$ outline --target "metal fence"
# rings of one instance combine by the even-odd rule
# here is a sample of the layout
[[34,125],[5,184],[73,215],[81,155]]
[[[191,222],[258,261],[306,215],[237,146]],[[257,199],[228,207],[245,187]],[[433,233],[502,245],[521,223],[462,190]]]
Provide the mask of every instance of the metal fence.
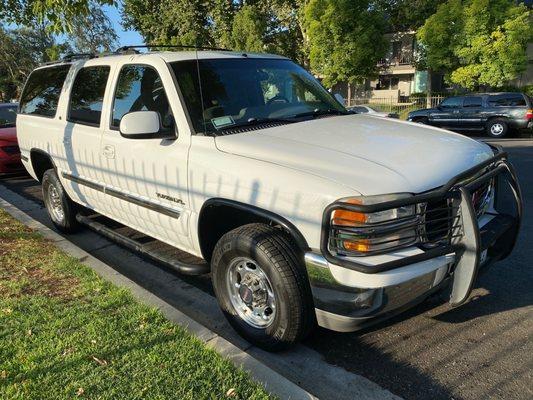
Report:
[[396,97],[381,98],[379,97],[364,97],[348,99],[344,100],[347,107],[352,107],[358,105],[367,105],[379,111],[392,113],[393,112],[399,114],[400,119],[406,119],[409,112],[418,109],[437,106],[445,97],[443,96],[433,96],[428,98],[419,96],[401,96],[400,98]]

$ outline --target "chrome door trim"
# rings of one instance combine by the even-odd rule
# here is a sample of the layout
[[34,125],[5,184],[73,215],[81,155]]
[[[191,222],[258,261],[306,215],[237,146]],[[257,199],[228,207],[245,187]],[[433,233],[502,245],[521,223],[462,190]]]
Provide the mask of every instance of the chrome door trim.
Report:
[[87,180],[64,172],[62,172],[62,177],[69,180],[111,196],[160,213],[177,219],[182,215],[180,211],[149,201],[145,200],[133,195],[93,182]]

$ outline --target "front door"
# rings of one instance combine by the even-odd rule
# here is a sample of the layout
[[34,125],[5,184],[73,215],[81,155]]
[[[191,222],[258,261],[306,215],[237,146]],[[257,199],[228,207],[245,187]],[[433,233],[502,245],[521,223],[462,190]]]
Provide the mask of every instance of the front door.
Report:
[[458,97],[451,97],[445,99],[436,109],[429,114],[429,121],[431,125],[439,126],[439,127],[452,129],[457,127],[458,121],[458,116],[460,108],[462,104],[462,98]]
[[[153,237],[175,246],[185,249],[192,248],[188,227],[189,212],[187,184],[187,164],[190,141],[190,130],[168,67],[162,60],[155,60],[149,64],[135,64],[134,59],[119,66],[114,81],[114,92],[103,133],[100,156],[102,166],[106,173],[105,183],[106,187],[105,201],[106,213],[111,217]],[[146,110],[159,112],[163,127],[168,128],[175,127],[176,139],[151,138],[147,139],[132,139],[121,136],[119,129],[121,119],[126,113]]]

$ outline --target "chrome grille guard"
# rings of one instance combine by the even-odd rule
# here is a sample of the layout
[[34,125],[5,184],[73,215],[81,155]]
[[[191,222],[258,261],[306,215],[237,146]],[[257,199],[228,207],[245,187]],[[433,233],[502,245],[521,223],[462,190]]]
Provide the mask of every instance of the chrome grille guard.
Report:
[[[335,202],[326,207],[323,215],[321,241],[321,251],[328,262],[349,269],[366,273],[377,273],[397,268],[449,254],[454,253],[460,258],[468,245],[463,238],[464,224],[474,228],[475,232],[479,239],[475,249],[478,254],[481,250],[481,241],[476,212],[472,205],[472,194],[492,181],[496,181],[495,208],[499,213],[498,206],[499,196],[505,185],[510,189],[514,205],[514,215],[510,215],[506,212],[501,213],[507,218],[512,220],[510,226],[512,240],[506,239],[510,244],[502,250],[499,259],[505,258],[512,250],[518,233],[522,214],[522,200],[521,193],[514,168],[508,160],[507,153],[497,146],[491,146],[494,152],[494,156],[452,178],[444,185],[436,189],[406,198],[368,205],[352,204],[340,201]],[[332,240],[338,240],[339,228],[331,225],[332,213],[336,210],[343,210],[367,213],[372,213],[404,206],[423,204],[434,201],[447,201],[451,203],[451,210],[457,210],[460,216],[454,211],[451,217],[453,222],[450,233],[445,241],[430,248],[424,248],[420,246],[422,253],[371,266],[354,261],[359,255],[352,254],[338,255],[331,252]],[[387,249],[388,254],[396,249]],[[417,242],[412,245],[421,245],[424,243]],[[458,225],[459,219],[464,222]],[[494,244],[493,237],[489,241]]]

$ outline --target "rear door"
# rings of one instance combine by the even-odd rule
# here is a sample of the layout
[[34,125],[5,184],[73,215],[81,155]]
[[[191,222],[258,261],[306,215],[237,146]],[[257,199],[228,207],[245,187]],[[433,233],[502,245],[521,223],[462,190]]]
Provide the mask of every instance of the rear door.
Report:
[[99,190],[105,178],[100,167],[99,157],[100,145],[103,128],[103,122],[102,113],[105,97],[110,95],[109,89],[111,70],[111,65],[94,65],[86,66],[80,65],[74,72],[74,77],[67,96],[66,121],[62,134],[62,155],[60,177],[70,196],[79,202],[94,209],[99,209]]
[[458,120],[457,125],[458,129],[475,130],[484,129],[483,116],[483,98],[480,96],[467,96],[469,97],[464,97],[462,106],[458,114]]
[[459,112],[463,102],[462,97],[450,97],[443,100],[437,108],[429,114],[429,120],[430,124],[441,127],[446,128],[452,129],[457,128],[458,124]]
[[[169,67],[162,59],[151,57],[148,62],[145,57],[142,62],[135,62],[135,58],[123,62],[118,65],[113,85],[114,93],[107,108],[109,111],[105,125],[99,156],[105,178],[106,192],[102,203],[105,208],[103,212],[112,218],[124,223],[144,233],[185,250],[192,247],[188,230],[189,210],[187,184],[187,167],[191,133]],[[163,139],[159,138],[137,139],[126,138],[121,135],[119,129],[121,119],[125,114],[137,111],[155,111],[159,113],[163,128],[175,128],[176,135],[175,139]]]

